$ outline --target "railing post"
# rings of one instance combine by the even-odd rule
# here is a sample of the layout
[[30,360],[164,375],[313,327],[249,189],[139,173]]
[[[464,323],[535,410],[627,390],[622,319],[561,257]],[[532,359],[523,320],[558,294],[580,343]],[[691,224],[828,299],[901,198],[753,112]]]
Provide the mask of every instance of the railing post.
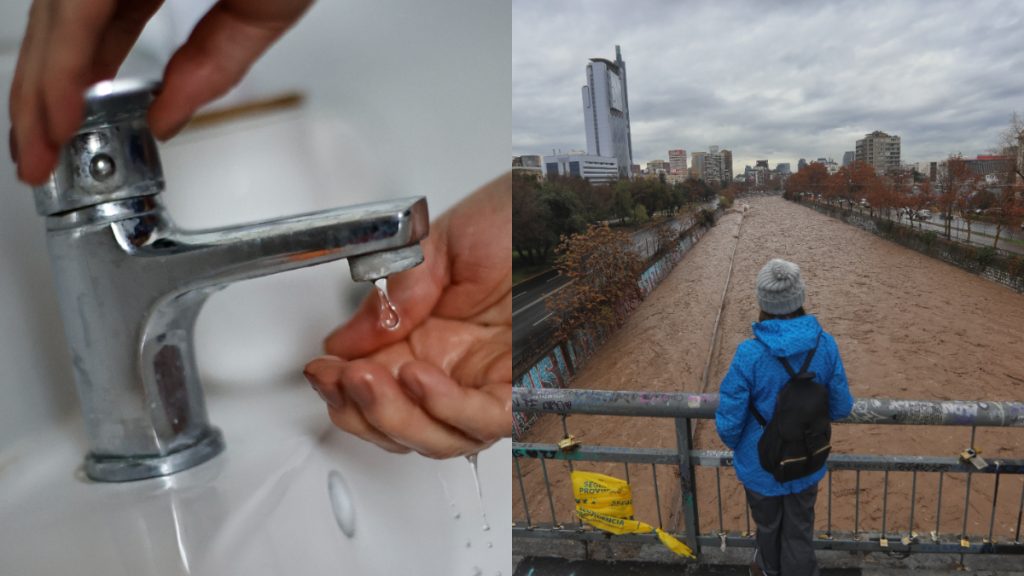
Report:
[[696,497],[695,471],[690,456],[692,448],[692,432],[689,418],[676,418],[676,429],[680,478],[680,489],[685,529],[685,541],[699,559],[700,555],[698,508]]

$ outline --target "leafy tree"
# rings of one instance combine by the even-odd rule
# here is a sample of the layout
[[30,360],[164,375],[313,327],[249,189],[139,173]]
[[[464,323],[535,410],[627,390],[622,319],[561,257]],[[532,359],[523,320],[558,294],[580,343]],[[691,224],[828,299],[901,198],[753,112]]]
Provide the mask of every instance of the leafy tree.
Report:
[[558,245],[560,237],[574,234],[586,229],[586,219],[582,203],[564,179],[556,179],[539,184],[528,178],[515,178],[513,182],[513,248],[527,263],[538,264],[549,261],[553,248]]
[[646,223],[649,219],[648,213],[646,207],[641,203],[637,203],[634,207],[633,219],[635,223],[642,224]]
[[[905,207],[915,212],[922,210],[933,204],[935,200],[932,185],[930,181],[925,181],[917,186],[917,192],[908,196],[905,201]],[[921,229],[922,225],[920,219],[918,222],[918,228]],[[911,227],[913,226],[913,222],[911,222]]]
[[939,172],[936,185],[937,191],[936,199],[940,210],[944,217],[944,235],[948,240],[951,236],[952,215],[957,203],[958,195],[968,193],[971,186],[971,181],[974,177],[960,153],[948,157],[942,170]]
[[808,190],[813,193],[823,193],[826,187],[826,183],[829,176],[827,169],[822,163],[814,162],[807,166],[801,173],[806,172]]
[[615,328],[623,322],[627,313],[641,297],[637,282],[642,266],[641,259],[633,248],[632,234],[604,226],[591,226],[583,233],[564,238],[557,248],[556,267],[562,275],[570,279],[570,283],[552,297],[549,306],[558,324],[558,337],[565,340],[582,327]]
[[550,212],[550,218],[547,224],[558,238],[583,231],[587,225],[582,203],[579,198],[565,182],[560,180],[547,181],[541,185],[540,196]]
[[547,228],[551,218],[549,206],[542,201],[539,187],[534,179],[514,175],[512,187],[513,208],[512,212],[513,226],[513,248],[523,260],[534,265],[546,261],[551,249],[557,244],[557,236]]
[[617,218],[624,219],[632,217],[633,211],[633,200],[630,188],[630,182],[627,180],[620,180],[615,184],[613,195],[612,214]]

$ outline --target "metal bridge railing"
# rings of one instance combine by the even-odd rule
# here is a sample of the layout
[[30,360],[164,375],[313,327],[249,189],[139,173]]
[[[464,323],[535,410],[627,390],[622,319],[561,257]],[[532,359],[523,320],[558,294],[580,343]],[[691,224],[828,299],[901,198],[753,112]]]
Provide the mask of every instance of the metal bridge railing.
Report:
[[[1024,544],[1021,540],[1021,521],[1024,514],[1024,459],[990,459],[981,467],[957,457],[839,454],[833,453],[827,464],[828,472],[818,496],[827,491],[825,531],[816,535],[815,546],[820,549],[872,551],[903,553],[1024,554]],[[560,414],[564,433],[568,435],[565,415],[576,414],[675,418],[676,449],[632,448],[609,446],[583,446],[563,451],[557,444],[513,443],[514,468],[522,505],[513,507],[513,537],[588,541],[657,542],[654,533],[612,536],[575,522],[565,523],[557,520],[547,462],[564,461],[569,471],[582,462],[622,463],[626,479],[633,484],[653,480],[659,525],[663,525],[657,466],[667,466],[678,469],[679,508],[682,513],[681,534],[675,534],[699,555],[702,545],[754,547],[748,508],[745,529],[724,526],[722,510],[722,469],[732,468],[732,452],[693,449],[693,419],[713,419],[718,403],[718,394],[619,392],[570,389],[533,389],[516,387],[513,391],[513,412]],[[850,416],[837,424],[958,426],[970,429],[970,445],[973,449],[976,427],[1024,427],[1024,402],[922,401],[883,399],[857,399]],[[833,474],[848,472],[855,476],[853,531],[833,531]],[[943,479],[964,476],[962,525],[959,535],[941,533]],[[862,527],[861,473],[882,473],[882,526]],[[718,532],[700,533],[700,504],[708,505],[713,499],[697,491],[696,469],[714,469],[717,495]],[[889,523],[890,473],[911,474],[909,521],[902,520],[897,530]],[[547,522],[547,511],[531,510],[521,464],[522,458],[540,463],[551,521]],[[914,516],[918,500],[918,475],[938,476],[934,530]],[[972,508],[976,515],[987,513],[987,531],[969,534],[967,519]],[[977,475],[994,481],[992,494],[975,494],[972,505],[972,478]],[[1012,541],[993,537],[998,509],[1004,534],[1016,516]],[[1002,487],[1013,509],[999,508],[1000,480],[1009,474]],[[651,473],[630,479],[630,466],[651,467]],[[947,487],[947,502],[959,503],[959,493],[950,501]],[[917,528],[930,533],[918,536]],[[842,505],[849,506],[848,498],[843,498]]]

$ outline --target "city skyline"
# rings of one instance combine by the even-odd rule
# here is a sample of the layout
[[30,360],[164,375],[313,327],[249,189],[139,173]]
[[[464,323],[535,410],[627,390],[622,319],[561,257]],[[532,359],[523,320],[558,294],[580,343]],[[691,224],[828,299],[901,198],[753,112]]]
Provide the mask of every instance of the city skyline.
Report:
[[618,43],[628,64],[634,164],[667,158],[668,149],[703,150],[716,143],[734,151],[734,166],[752,165],[758,159],[795,164],[799,158],[840,157],[868,133],[878,130],[902,136],[904,162],[939,161],[951,153],[983,154],[995,148],[1014,110],[1024,110],[1024,78],[1014,73],[1024,62],[1013,37],[1024,11],[993,4],[965,7],[952,3],[838,3],[825,6],[804,2],[786,3],[783,9],[762,10],[760,4],[698,5],[656,1],[640,2],[628,13],[613,10],[608,2],[545,4],[533,1],[515,0],[513,12],[513,154],[547,154],[553,149],[586,149],[579,88],[586,81],[582,69],[590,58],[606,56]]

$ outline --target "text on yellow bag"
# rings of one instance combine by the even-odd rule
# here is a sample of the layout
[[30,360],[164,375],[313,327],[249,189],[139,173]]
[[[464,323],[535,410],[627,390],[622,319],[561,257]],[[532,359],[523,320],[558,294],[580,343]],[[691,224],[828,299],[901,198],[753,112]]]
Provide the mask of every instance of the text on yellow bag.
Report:
[[576,507],[576,513],[580,520],[598,529],[615,534],[627,534],[656,532],[660,540],[665,546],[678,555],[696,559],[691,549],[667,532],[635,519],[630,486],[625,480],[593,472],[575,471],[571,474]]

